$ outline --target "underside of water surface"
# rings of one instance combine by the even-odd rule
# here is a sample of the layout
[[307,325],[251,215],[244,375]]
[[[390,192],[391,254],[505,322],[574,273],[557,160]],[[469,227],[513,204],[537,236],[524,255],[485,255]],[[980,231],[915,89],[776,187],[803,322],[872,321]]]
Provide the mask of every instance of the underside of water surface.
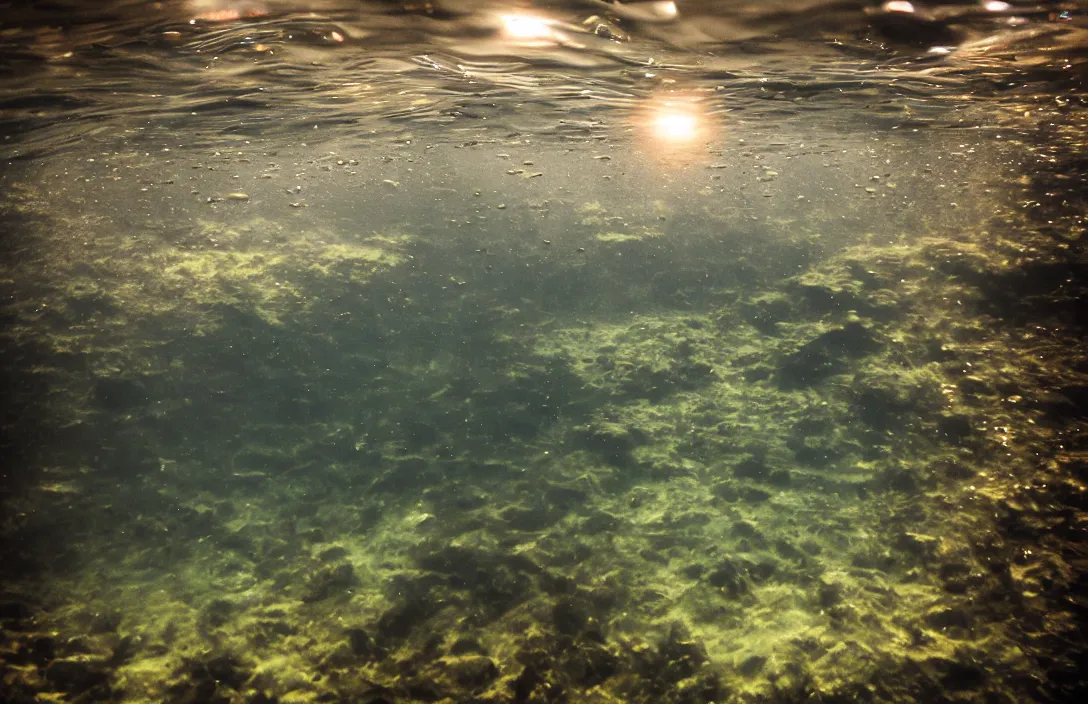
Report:
[[556,3],[513,9],[483,3],[290,8],[270,4],[190,3],[180,7],[118,2],[109,16],[42,17],[40,6],[22,6],[4,40],[2,223],[3,492],[0,496],[0,702],[360,703],[1075,702],[1086,696],[1088,386],[1083,17],[1076,6],[770,4]]

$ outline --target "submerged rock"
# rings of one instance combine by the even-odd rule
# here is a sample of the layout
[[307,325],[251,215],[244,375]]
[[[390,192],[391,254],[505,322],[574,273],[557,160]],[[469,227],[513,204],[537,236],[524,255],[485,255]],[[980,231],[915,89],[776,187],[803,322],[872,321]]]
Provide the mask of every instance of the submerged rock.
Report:
[[559,600],[552,609],[552,622],[558,632],[565,635],[575,635],[590,629],[595,629],[597,625],[593,606],[588,600],[575,597],[567,597]]
[[107,680],[107,674],[93,663],[86,660],[72,659],[74,660],[56,660],[50,663],[45,672],[45,677],[51,686],[60,691],[72,693],[84,692],[97,686],[105,684]]
[[230,601],[226,599],[213,599],[204,609],[201,615],[201,625],[205,627],[216,628],[223,626],[229,622],[236,609],[234,604]]
[[873,481],[873,488],[879,491],[895,491],[910,494],[916,494],[920,492],[924,481],[919,472],[914,468],[902,466],[894,466],[883,469]]
[[718,589],[730,598],[737,598],[746,594],[750,591],[750,586],[746,576],[746,571],[742,566],[731,560],[727,559],[707,576],[707,582],[712,586]]
[[667,638],[661,643],[658,650],[660,656],[664,662],[664,669],[657,674],[660,678],[670,681],[675,682],[695,675],[698,671],[709,659],[705,646],[700,642],[694,639],[686,627],[680,624],[673,624],[669,631]]
[[647,442],[645,435],[636,429],[628,428],[615,423],[596,423],[581,429],[578,439],[580,445],[589,450],[598,454],[606,461],[616,466],[628,466],[634,463],[634,459],[631,454],[635,448]]
[[799,349],[786,357],[779,363],[775,378],[779,386],[786,389],[801,388],[814,385],[829,377],[847,371],[851,360],[862,358],[879,350],[882,346],[874,334],[860,322],[850,322],[843,327],[828,331],[806,343]]
[[795,453],[795,457],[798,463],[812,467],[826,467],[843,456],[844,450],[840,448],[839,430],[831,419],[818,417],[804,418],[792,427],[786,441],[786,446]]
[[471,654],[482,655],[486,655],[486,650],[476,637],[468,635],[463,635],[458,637],[449,649],[450,655],[467,655]]
[[0,601],[0,620],[9,626],[17,625],[18,623],[29,619],[33,616],[34,610],[25,602],[14,600]]
[[361,628],[350,628],[347,632],[352,653],[361,657],[370,657],[378,654],[380,650],[375,642],[368,632]]
[[767,294],[754,299],[742,308],[742,314],[745,321],[758,331],[766,335],[778,335],[778,325],[790,319],[793,314],[793,307],[789,299],[780,294]]
[[973,620],[971,615],[963,606],[953,606],[945,608],[936,608],[925,615],[925,623],[931,628],[942,631],[949,629],[968,629],[972,626]]
[[473,689],[477,689],[485,686],[496,678],[499,673],[498,667],[490,658],[482,655],[467,655],[463,656],[451,657],[445,659],[446,668],[456,683],[462,687]]
[[302,597],[302,601],[309,603],[320,601],[330,597],[336,592],[345,590],[353,585],[355,581],[353,566],[349,563],[343,563],[337,566],[323,569],[311,579],[305,593]]
[[748,457],[737,463],[733,468],[733,475],[738,478],[757,480],[763,480],[766,476],[768,471],[763,457]]
[[741,662],[737,669],[740,674],[749,677],[753,677],[760,673],[767,661],[767,657],[760,655],[752,655]]
[[8,659],[12,662],[18,664],[31,663],[40,667],[44,667],[57,656],[57,644],[56,639],[50,636],[38,636],[21,645],[13,656]]
[[534,506],[525,507],[521,506],[511,506],[501,512],[500,516],[512,530],[532,532],[545,529],[553,525],[564,516],[567,512],[544,503],[540,503]]
[[92,400],[95,406],[101,410],[114,413],[120,413],[129,412],[148,403],[148,393],[144,386],[141,382],[134,379],[114,377],[105,377],[96,380],[92,393]]
[[170,697],[166,700],[174,704],[225,704],[234,700],[226,689],[241,690],[249,679],[251,673],[244,668],[236,657],[230,654],[221,654],[200,659],[187,659],[178,674],[180,679],[169,688]]
[[961,445],[967,441],[973,433],[973,430],[970,419],[963,415],[955,414],[953,415],[943,416],[937,420],[937,433],[939,438],[944,441],[954,445]]
[[892,376],[883,376],[876,378],[867,379],[855,386],[853,404],[859,420],[868,426],[877,430],[884,431],[900,428],[909,420],[905,417],[915,404],[912,398],[917,391],[903,381]]
[[986,670],[978,664],[940,657],[933,657],[926,662],[926,666],[937,673],[941,683],[946,689],[956,692],[966,691],[978,688],[985,684],[988,676]]
[[823,609],[829,609],[840,604],[844,598],[844,590],[841,584],[837,583],[821,583],[817,591],[817,603]]

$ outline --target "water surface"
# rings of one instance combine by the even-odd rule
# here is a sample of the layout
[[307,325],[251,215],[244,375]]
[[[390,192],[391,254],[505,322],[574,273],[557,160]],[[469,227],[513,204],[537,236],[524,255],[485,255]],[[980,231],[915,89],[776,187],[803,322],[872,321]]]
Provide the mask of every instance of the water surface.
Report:
[[109,7],[13,5],[2,32],[4,313],[3,680],[12,701],[419,702],[1077,701],[1083,693],[1084,357],[1084,13],[1076,4],[650,3],[551,3],[513,8],[481,2],[443,5],[118,2]]

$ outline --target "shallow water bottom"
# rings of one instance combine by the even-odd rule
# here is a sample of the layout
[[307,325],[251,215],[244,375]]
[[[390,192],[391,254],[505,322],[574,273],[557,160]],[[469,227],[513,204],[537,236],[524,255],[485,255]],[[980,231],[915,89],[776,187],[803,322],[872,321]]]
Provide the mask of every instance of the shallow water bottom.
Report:
[[[919,230],[862,234],[828,226],[844,218],[827,207],[801,222],[785,210],[722,214],[668,229],[676,213],[664,201],[635,216],[610,203],[550,191],[493,207],[521,220],[487,228],[474,210],[417,228],[345,230],[239,212],[260,197],[255,189],[233,198],[210,177],[201,187],[210,213],[198,224],[141,234],[128,225],[57,217],[29,190],[13,207],[39,257],[20,261],[6,355],[27,412],[9,423],[35,430],[17,458],[29,467],[5,529],[6,557],[19,573],[4,592],[4,680],[14,701],[369,702],[1062,701],[1079,691],[1076,552],[1084,461],[1075,451],[1085,385],[1075,337],[1058,332],[1073,313],[1062,250],[1004,210],[980,226],[929,231],[912,213],[858,227]],[[402,177],[372,180],[375,189],[407,189]],[[856,190],[861,207],[880,194]],[[321,213],[334,224],[346,210]]]

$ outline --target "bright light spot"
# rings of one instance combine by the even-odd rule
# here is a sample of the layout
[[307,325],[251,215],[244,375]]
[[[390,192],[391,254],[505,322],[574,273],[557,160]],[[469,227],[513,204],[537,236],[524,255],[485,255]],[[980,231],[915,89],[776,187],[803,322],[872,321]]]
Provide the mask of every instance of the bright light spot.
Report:
[[553,37],[554,33],[549,22],[539,17],[528,15],[504,15],[502,18],[504,33],[511,38],[521,40],[532,40],[549,39]]
[[267,15],[267,9],[261,4],[262,0],[187,0],[186,5],[192,19],[190,23],[198,21],[213,22],[229,22],[245,18],[255,18]]
[[671,141],[687,141],[694,137],[698,128],[698,121],[696,115],[689,111],[666,107],[655,119],[653,123],[654,131],[658,137]]
[[330,35],[333,40],[337,42],[344,42],[345,38],[344,35],[337,31],[333,30]]
[[912,3],[905,0],[890,0],[882,5],[885,12],[914,13],[915,9]]
[[677,5],[671,0],[666,0],[668,1],[654,3],[654,9],[659,16],[663,18],[672,19],[678,15]]
[[219,10],[214,10],[203,13],[197,16],[197,19],[212,22],[226,22],[239,19],[242,15],[239,11],[231,9],[221,9]]
[[934,46],[929,49],[927,53],[938,55],[947,55],[952,53],[953,49],[947,46]]
[[648,96],[632,116],[632,123],[641,147],[646,153],[654,155],[664,160],[698,158],[702,151],[701,145],[709,137],[708,133],[712,123],[712,116],[707,113],[706,106],[699,96],[680,91],[671,91]]
[[984,9],[993,12],[1004,12],[1010,9],[1012,7],[1009,3],[998,0],[989,0],[984,3]]

